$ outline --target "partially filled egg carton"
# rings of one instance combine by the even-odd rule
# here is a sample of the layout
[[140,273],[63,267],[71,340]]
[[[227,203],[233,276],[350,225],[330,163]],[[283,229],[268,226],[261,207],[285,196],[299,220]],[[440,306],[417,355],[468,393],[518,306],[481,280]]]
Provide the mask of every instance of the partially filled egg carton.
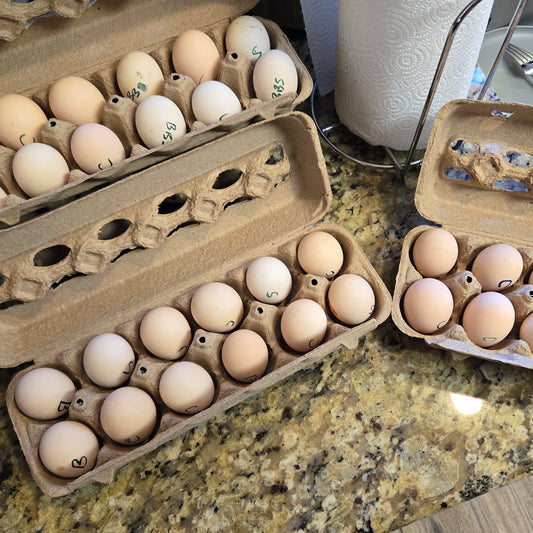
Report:
[[[387,317],[390,309],[390,298],[383,283],[350,233],[336,225],[324,224],[317,228],[335,237],[343,249],[344,262],[339,275],[349,273],[358,274],[367,280],[375,293],[376,303],[371,317],[360,325],[350,327],[339,321],[328,308],[326,293],[332,281],[327,278],[304,273],[297,260],[297,246],[303,236],[313,230],[305,230],[285,242],[272,243],[261,253],[278,258],[288,267],[294,282],[288,297],[278,305],[268,304],[255,300],[248,290],[245,279],[246,269],[256,257],[252,257],[226,271],[221,267],[202,282],[217,281],[228,284],[238,292],[244,302],[244,316],[237,329],[250,329],[259,334],[268,346],[269,360],[265,375],[253,383],[243,383],[232,378],[225,370],[220,359],[221,347],[229,333],[215,333],[199,328],[191,315],[190,302],[196,287],[191,287],[183,292],[170,293],[159,299],[157,305],[171,306],[181,311],[191,325],[193,338],[186,354],[181,360],[195,362],[208,371],[215,383],[215,397],[210,407],[194,415],[178,414],[165,406],[158,391],[160,376],[174,362],[157,358],[147,351],[139,337],[139,325],[143,317],[152,307],[145,304],[136,310],[134,316],[123,322],[116,319],[108,324],[106,331],[117,333],[129,341],[136,355],[136,364],[126,385],[137,387],[147,392],[156,403],[158,415],[157,426],[147,441],[136,446],[120,445],[110,439],[103,430],[99,416],[101,405],[112,390],[95,386],[85,374],[82,364],[83,350],[94,334],[79,339],[65,350],[49,356],[45,364],[37,365],[53,367],[66,373],[74,382],[78,388],[66,417],[88,425],[98,437],[100,445],[96,467],[75,479],[66,479],[49,473],[42,465],[38,452],[40,439],[45,430],[59,420],[39,421],[26,416],[18,409],[14,399],[16,385],[24,374],[36,367],[26,368],[15,376],[8,389],[7,400],[9,412],[34,478],[45,493],[55,496],[65,494],[91,481],[110,482],[117,468],[236,404],[318,360],[342,345],[354,350],[358,338],[373,329]],[[285,343],[280,330],[280,318],[289,303],[301,298],[312,299],[325,310],[327,317],[327,332],[322,342],[315,348],[304,354],[294,351]]]

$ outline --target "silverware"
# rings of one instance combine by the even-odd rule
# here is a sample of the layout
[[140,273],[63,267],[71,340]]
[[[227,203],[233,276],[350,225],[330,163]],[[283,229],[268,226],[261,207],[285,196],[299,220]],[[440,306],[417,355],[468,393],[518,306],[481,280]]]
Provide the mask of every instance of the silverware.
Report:
[[529,76],[533,74],[533,55],[529,52],[511,43],[509,43],[507,47],[506,52],[520,67],[524,74]]

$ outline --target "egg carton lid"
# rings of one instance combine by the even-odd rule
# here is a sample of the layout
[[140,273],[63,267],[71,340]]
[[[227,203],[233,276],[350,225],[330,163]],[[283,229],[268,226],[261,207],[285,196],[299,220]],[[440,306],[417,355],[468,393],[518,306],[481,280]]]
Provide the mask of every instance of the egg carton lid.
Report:
[[531,213],[531,204],[533,197],[533,107],[514,103],[460,99],[451,101],[442,107],[436,115],[419,176],[415,197],[415,204],[419,212],[426,218],[449,228],[455,228],[473,233],[495,235],[517,242],[530,243],[533,224]]

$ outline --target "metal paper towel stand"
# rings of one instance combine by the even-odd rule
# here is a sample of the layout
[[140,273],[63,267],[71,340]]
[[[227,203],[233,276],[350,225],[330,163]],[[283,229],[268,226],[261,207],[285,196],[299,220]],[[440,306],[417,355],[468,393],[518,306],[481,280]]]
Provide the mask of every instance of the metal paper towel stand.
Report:
[[[322,128],[316,119],[314,104],[317,84],[315,81],[311,97],[311,114],[317,128],[323,139],[337,152],[348,159],[361,165],[379,169],[396,169],[404,179],[411,166],[419,166],[423,159],[412,161],[415,150],[419,140],[436,91],[451,47],[457,31],[463,21],[482,0],[472,0],[455,19],[450,28],[422,112],[405,161],[401,164],[388,146],[383,148],[394,164],[380,164],[359,160],[348,154],[335,145],[327,136],[325,132],[335,128],[338,124]],[[517,7],[509,25],[505,37],[477,98],[479,100],[483,100],[516,27],[528,0],[519,0]]]

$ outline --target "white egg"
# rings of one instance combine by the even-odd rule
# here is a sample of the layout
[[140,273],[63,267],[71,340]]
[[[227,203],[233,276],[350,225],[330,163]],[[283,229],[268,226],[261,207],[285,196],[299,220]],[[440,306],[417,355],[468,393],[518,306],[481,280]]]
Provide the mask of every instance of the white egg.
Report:
[[290,92],[297,92],[298,86],[298,75],[294,63],[288,54],[278,49],[273,49],[263,54],[256,62],[253,72],[253,85],[257,98],[263,101],[269,101]]
[[254,260],[249,266],[246,272],[246,283],[248,288],[254,297],[258,300],[265,303],[276,304],[284,300],[288,295],[292,287],[292,280],[290,272],[284,263],[278,259],[274,257],[265,256]]
[[236,52],[241,55],[248,58],[253,64],[266,52],[270,50],[270,41],[268,33],[264,25],[257,18],[247,15],[243,15],[233,20],[228,27],[225,39],[227,53]]
[[226,85],[220,82],[213,80],[203,82],[197,86],[192,95],[192,108],[195,118],[206,125],[212,125],[228,117],[239,113],[242,109],[240,102],[234,92]]

